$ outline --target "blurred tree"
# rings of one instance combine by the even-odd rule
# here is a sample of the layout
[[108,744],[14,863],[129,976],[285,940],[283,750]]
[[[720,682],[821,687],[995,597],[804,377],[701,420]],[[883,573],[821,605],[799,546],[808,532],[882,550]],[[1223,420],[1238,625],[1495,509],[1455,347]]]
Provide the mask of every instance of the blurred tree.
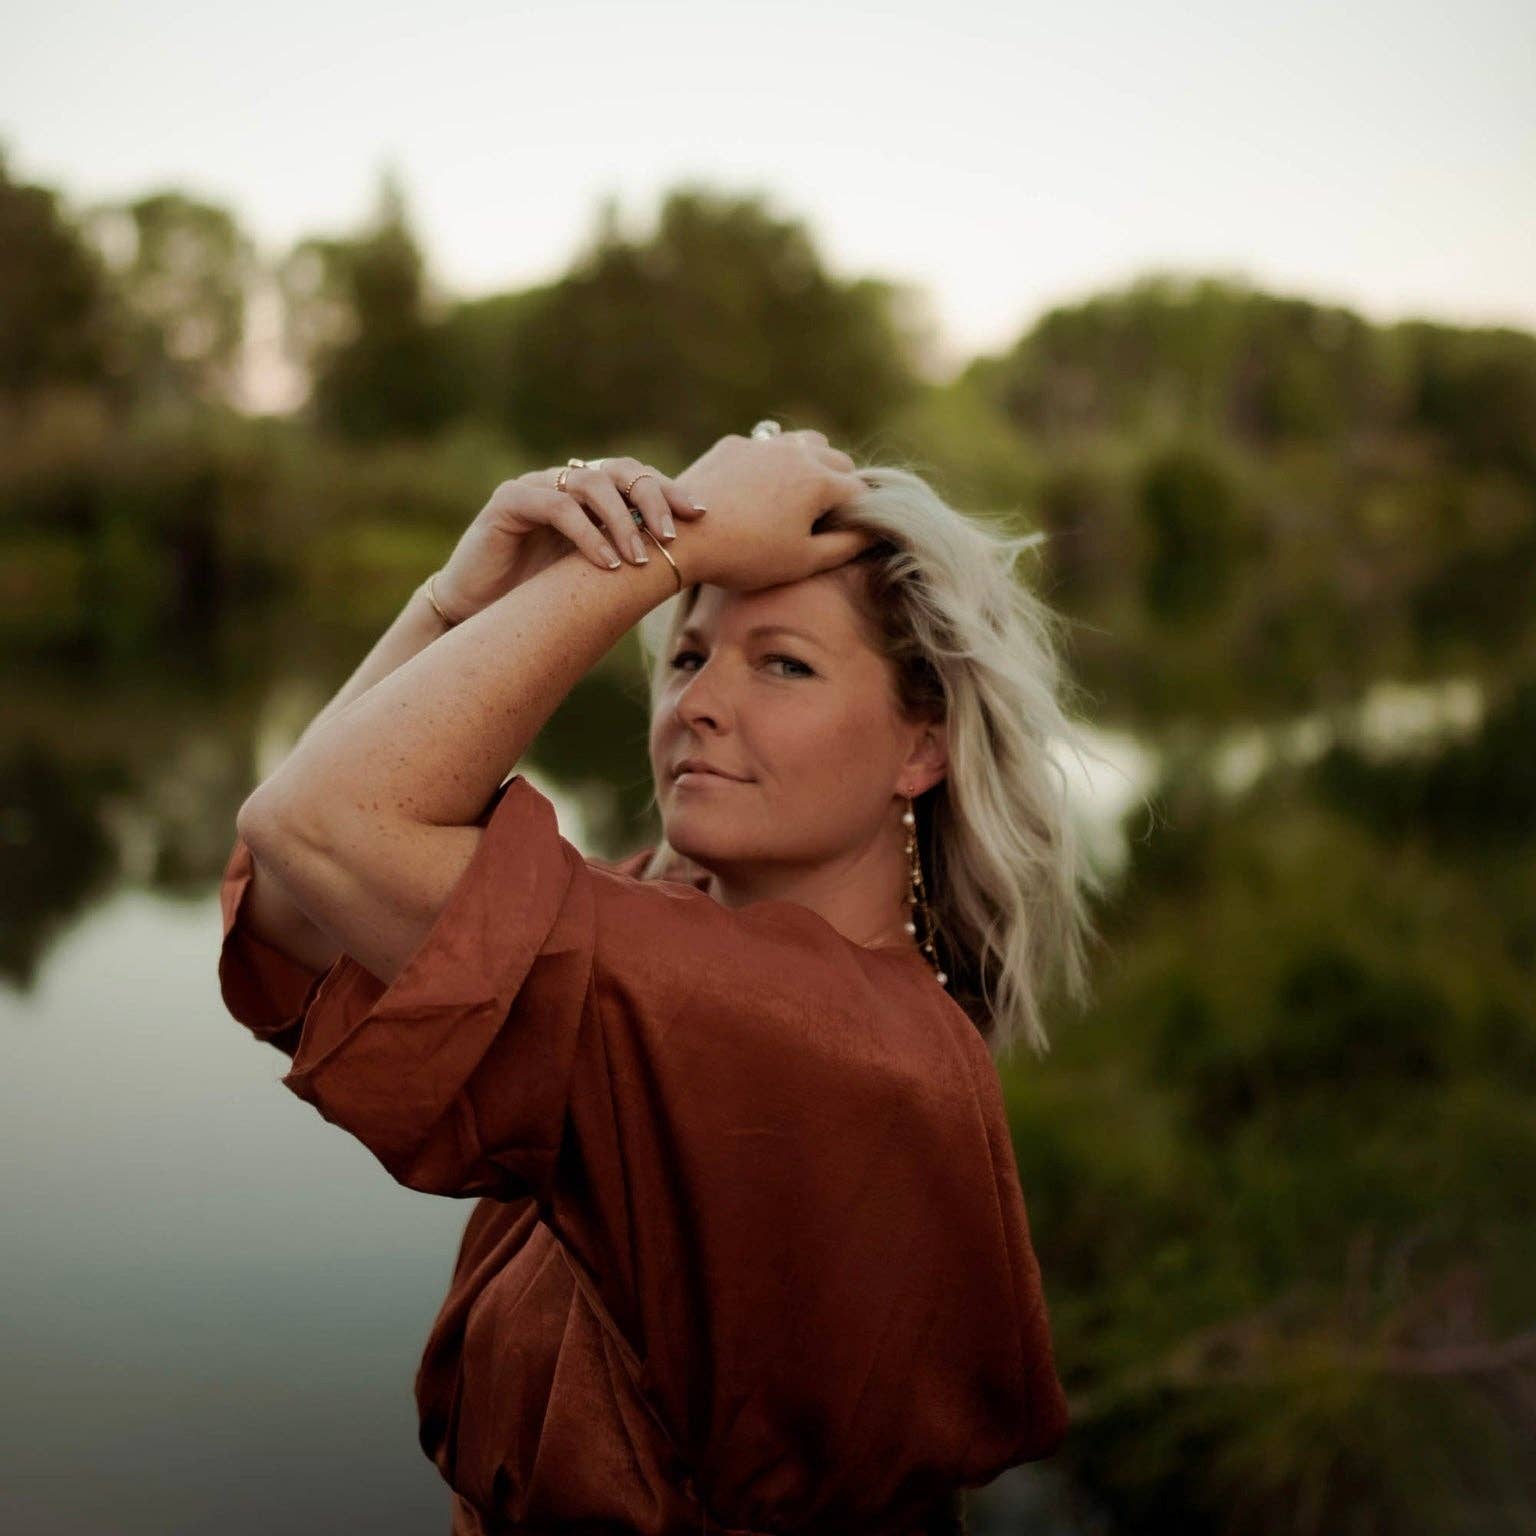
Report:
[[313,389],[306,413],[319,428],[356,441],[430,436],[466,407],[462,385],[455,375],[447,336],[428,290],[423,256],[410,226],[403,187],[397,172],[387,168],[381,178],[377,209],[371,224],[359,237],[337,239],[311,238],[299,243],[280,266],[279,283],[285,307],[285,332],[289,350],[311,375]]
[[1078,611],[1107,601],[1114,585],[1129,570],[1133,558],[1117,519],[1114,488],[1102,469],[1090,458],[1065,455],[1047,471],[1038,489],[1039,519],[1049,535],[1045,550],[1047,594],[1053,603]]
[[1400,329],[1412,361],[1413,392],[1409,425],[1428,430],[1446,444],[1454,461],[1469,467],[1502,469],[1536,481],[1536,337],[1509,329],[1463,329],[1412,321]]
[[771,216],[758,197],[733,197],[685,187],[667,195],[653,235],[637,241],[621,232],[612,199],[602,208],[594,238],[571,272],[506,315],[496,400],[511,415],[505,426],[538,454],[557,458],[578,446],[622,452],[619,434],[667,444],[689,457],[723,433],[746,430],[762,415],[819,427],[848,446],[880,426],[917,389],[913,363],[917,327],[904,293],[879,279],[840,281],[827,274],[803,225]]
[[1335,742],[1315,768],[1320,797],[1384,835],[1406,837],[1415,834],[1432,839],[1441,853],[1472,849],[1513,850],[1536,841],[1536,779],[1529,769],[1536,751],[1536,678],[1524,677],[1491,701],[1480,728],[1465,740],[1454,742],[1433,756],[1395,758],[1378,763],[1362,747]]
[[1402,391],[1381,332],[1345,309],[1257,291],[1240,279],[1153,273],[1118,291],[1050,311],[984,374],[995,396],[1021,428],[1049,439],[1090,433],[1163,434],[1187,430],[1214,431],[1256,447],[1379,431],[1401,413]]
[[1148,461],[1141,478],[1139,505],[1150,548],[1143,574],[1145,600],[1150,613],[1164,621],[1190,619],[1211,611],[1225,594],[1230,583],[1238,547],[1238,508],[1225,476],[1209,455],[1188,444],[1161,449]]
[[13,402],[45,386],[62,383],[99,385],[109,381],[113,359],[113,302],[102,264],[69,218],[53,190],[13,182],[0,147],[0,394]]
[[518,414],[512,396],[516,373],[511,363],[530,317],[547,301],[548,285],[463,300],[455,304],[443,321],[445,344],[453,368],[454,390],[466,416],[504,437],[517,438]]
[[124,363],[128,385],[140,400],[183,400],[193,397],[230,403],[238,388],[247,291],[255,271],[255,248],[228,210],[167,189],[124,204],[98,204],[86,214],[86,229],[107,265],[124,311]]

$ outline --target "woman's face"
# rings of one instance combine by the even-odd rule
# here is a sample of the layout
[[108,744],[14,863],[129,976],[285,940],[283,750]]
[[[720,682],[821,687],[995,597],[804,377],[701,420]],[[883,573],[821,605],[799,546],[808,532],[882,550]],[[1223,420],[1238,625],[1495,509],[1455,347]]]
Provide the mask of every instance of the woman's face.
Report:
[[[813,865],[855,850],[883,832],[919,729],[898,715],[889,663],[867,644],[838,571],[745,594],[704,584],[662,667],[664,681],[651,722],[649,749],[666,839],[677,852],[713,871],[766,862]],[[733,777],[674,774],[677,763],[693,756]]]

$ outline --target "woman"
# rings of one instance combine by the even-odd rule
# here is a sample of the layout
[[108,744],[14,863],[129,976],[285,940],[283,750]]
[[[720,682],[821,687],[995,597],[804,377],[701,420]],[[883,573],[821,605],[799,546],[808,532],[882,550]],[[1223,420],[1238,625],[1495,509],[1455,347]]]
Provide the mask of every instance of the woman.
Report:
[[[365,1144],[402,1185],[443,1195],[478,1198],[416,1380],[422,1443],[453,1489],[453,1531],[918,1533],[954,1526],[962,1490],[1057,1448],[1067,1423],[994,1061],[1020,1035],[1045,1048],[1038,993],[1055,965],[1081,997],[1082,888],[1090,886],[1047,741],[1070,740],[1045,611],[1011,575],[1020,547],[957,515],[906,470],[855,467],[821,435],[764,425],[723,439],[674,480],[627,457],[533,473],[502,486],[346,686],[243,808],[223,887],[222,995],[235,1018],[294,1058],[283,1083]],[[666,841],[613,865],[582,857],[559,833],[551,804],[520,775],[502,780],[570,689],[638,621],[655,655],[650,754]],[[639,531],[664,558],[636,559],[627,540]]]

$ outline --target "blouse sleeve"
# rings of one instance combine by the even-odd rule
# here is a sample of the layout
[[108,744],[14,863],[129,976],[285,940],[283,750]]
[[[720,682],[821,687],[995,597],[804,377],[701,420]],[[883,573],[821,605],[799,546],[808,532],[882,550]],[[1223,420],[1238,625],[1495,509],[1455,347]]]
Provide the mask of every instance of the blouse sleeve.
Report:
[[[329,969],[307,966],[256,935],[250,927],[246,903],[254,872],[254,852],[238,834],[221,878],[219,893],[223,935],[217,967],[221,994],[226,1010],[258,1039],[271,1044],[291,1058],[298,1047],[303,1019]],[[648,847],[611,866],[638,873],[651,852]],[[484,826],[506,785],[497,791],[477,824]]]
[[271,1044],[291,1058],[298,1045],[303,1017],[326,973],[304,965],[255,935],[249,927],[246,899],[254,870],[252,850],[242,838],[237,838],[221,878],[220,899],[223,932],[217,971],[226,1010],[256,1038]]
[[921,968],[887,956],[877,966],[808,908],[778,900],[732,911],[689,883],[640,880],[584,857],[560,835],[551,803],[519,775],[503,786],[470,863],[417,950],[389,986],[344,955],[309,997],[286,1086],[365,1144],[400,1184],[444,1196],[533,1197],[716,1523],[767,1530],[814,1521],[882,1521],[1057,1447],[1067,1420],[995,1070],[974,1026]]

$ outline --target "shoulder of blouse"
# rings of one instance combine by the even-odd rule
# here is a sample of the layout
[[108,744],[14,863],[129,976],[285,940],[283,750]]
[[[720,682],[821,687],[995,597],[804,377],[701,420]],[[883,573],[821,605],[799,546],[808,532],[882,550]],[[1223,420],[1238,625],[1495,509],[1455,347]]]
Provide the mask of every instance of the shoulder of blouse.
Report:
[[[851,1030],[842,1047],[850,1062],[881,1057],[886,1068],[904,1076],[945,1078],[957,1085],[989,1054],[972,1021],[937,980],[927,960],[914,945],[866,947],[849,940],[813,910],[785,900],[768,900],[737,910],[721,908],[708,893],[709,873],[674,849],[662,872],[645,879],[643,872],[658,846],[652,843],[614,860],[586,854],[567,843],[567,853],[600,881],[603,938],[594,955],[596,973],[636,1001],[648,982],[666,982],[670,1007],[676,1011],[692,1001],[717,1009],[723,1000],[749,1003],[766,1013],[802,1014],[810,995],[819,1018],[840,1018]],[[487,822],[512,784],[521,782],[520,797],[532,805],[542,802],[550,831],[559,834],[546,798],[518,774],[500,785],[482,821]],[[710,959],[680,976],[657,949],[666,939]],[[961,1069],[955,1050],[969,1062]],[[854,1037],[863,1048],[847,1049]]]
[[[611,860],[584,854],[584,860],[589,866],[638,880],[644,878],[643,872],[655,852],[656,845],[648,845],[627,856]],[[687,884],[707,893],[709,874],[687,859],[674,853],[661,872],[650,878]]]

